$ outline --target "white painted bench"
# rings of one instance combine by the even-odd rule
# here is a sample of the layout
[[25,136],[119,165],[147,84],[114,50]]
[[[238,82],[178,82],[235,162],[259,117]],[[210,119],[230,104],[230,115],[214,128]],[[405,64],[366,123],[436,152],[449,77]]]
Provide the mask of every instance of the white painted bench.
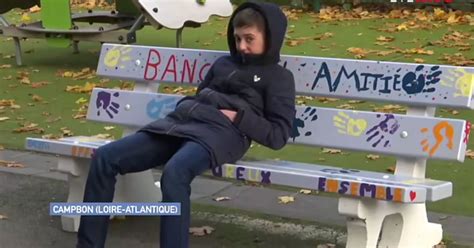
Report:
[[[447,106],[451,108],[473,108],[474,68],[462,68],[458,67],[296,56],[282,56],[282,64],[294,73],[297,95],[333,97],[409,104],[407,114],[394,114],[305,106],[297,106],[293,134],[290,142],[320,147],[346,149],[395,156],[397,160],[395,174],[389,174],[349,169],[352,165],[349,161],[344,168],[326,166],[287,161],[240,161],[235,164],[226,164],[212,171],[214,176],[312,189],[340,194],[338,212],[347,217],[348,236],[347,247],[429,247],[439,243],[442,237],[441,225],[427,222],[425,202],[441,200],[452,196],[452,183],[425,178],[425,169],[427,158],[464,161],[470,125],[467,121],[433,117],[437,106]],[[97,88],[93,90],[86,119],[125,126],[127,134],[157,118],[161,118],[174,109],[175,103],[183,96],[156,93],[160,82],[197,85],[201,81],[213,62],[227,53],[218,51],[103,44],[97,72],[101,76],[136,81],[134,91],[128,91]],[[87,176],[89,159],[95,149],[107,142],[81,137],[74,137],[58,140],[27,138],[26,149],[63,155],[59,159],[58,170],[69,174],[69,202],[81,202]],[[114,201],[158,201],[160,197],[158,189],[154,184],[152,174],[148,171],[119,177]],[[71,231],[78,230],[78,217],[63,217],[63,229]]]

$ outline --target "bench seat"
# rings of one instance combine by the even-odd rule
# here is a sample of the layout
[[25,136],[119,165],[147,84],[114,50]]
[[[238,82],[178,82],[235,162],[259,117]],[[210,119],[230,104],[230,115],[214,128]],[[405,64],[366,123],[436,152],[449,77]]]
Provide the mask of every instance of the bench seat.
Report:
[[[452,183],[424,178],[416,178],[383,173],[350,169],[298,162],[273,160],[263,160],[261,161],[239,161],[235,164],[226,164],[213,170],[212,175],[220,177],[256,182],[264,184],[272,184],[311,189],[323,192],[337,193],[343,195],[372,198],[390,201],[408,203],[419,203],[427,201],[436,201],[450,197],[452,193]],[[27,138],[27,149],[36,151],[80,158],[90,158],[96,149],[103,145],[113,141],[84,136],[76,136],[55,140],[32,138]],[[56,169],[77,176],[77,172],[64,168]]]

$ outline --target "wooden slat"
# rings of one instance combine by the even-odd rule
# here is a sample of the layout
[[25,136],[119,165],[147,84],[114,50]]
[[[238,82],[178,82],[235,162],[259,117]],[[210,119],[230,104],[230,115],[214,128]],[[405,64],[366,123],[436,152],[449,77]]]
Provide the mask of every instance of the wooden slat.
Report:
[[[474,68],[438,65],[402,63],[361,60],[295,56],[282,56],[281,64],[292,71],[295,78],[297,94],[304,95],[397,102],[412,105],[445,106],[465,108],[474,108],[473,92],[474,82]],[[182,83],[196,85],[200,83],[213,62],[218,58],[227,54],[227,52],[206,50],[184,49],[144,46],[136,46],[109,44],[103,44],[97,70],[99,75],[115,78],[143,81]]]
[[[289,140],[295,143],[326,147],[356,150],[392,155],[443,159],[464,160],[466,147],[466,121],[460,120],[440,118],[422,117],[361,111],[346,110],[329,108],[298,106],[294,124],[293,137]],[[91,120],[137,127],[143,126],[154,120],[161,118],[174,109],[175,104],[182,97],[175,95],[103,89],[94,89],[89,106],[87,118]]]

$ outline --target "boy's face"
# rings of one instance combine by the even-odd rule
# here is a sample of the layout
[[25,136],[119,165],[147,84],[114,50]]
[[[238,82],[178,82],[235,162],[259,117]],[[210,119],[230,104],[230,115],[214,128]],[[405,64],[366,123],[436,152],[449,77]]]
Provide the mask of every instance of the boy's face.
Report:
[[262,55],[265,51],[265,37],[264,33],[259,30],[256,26],[245,26],[243,27],[239,27],[234,29],[234,36],[237,50],[242,54],[251,55]]

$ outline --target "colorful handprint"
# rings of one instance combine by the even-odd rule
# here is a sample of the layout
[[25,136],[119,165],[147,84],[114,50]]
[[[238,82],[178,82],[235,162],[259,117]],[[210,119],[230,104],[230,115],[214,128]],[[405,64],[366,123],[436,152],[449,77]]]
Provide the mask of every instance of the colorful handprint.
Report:
[[355,136],[359,136],[366,130],[367,126],[367,121],[363,119],[354,119],[345,113],[341,111],[337,113],[339,114],[333,117],[333,121],[334,125],[338,128],[338,132],[345,135]]
[[[390,143],[389,136],[393,135],[399,128],[400,126],[398,122],[393,114],[384,114],[383,117],[386,117],[381,121],[366,132],[366,136],[367,134],[369,136],[366,141],[369,142],[373,142],[371,147],[377,147],[380,142],[383,142],[383,147],[387,147]],[[382,115],[377,113],[376,117],[378,118],[382,117]],[[391,124],[388,123],[391,122]]]
[[[423,139],[421,142],[422,148],[424,152],[428,152],[429,156],[433,156],[438,150],[445,139],[445,137],[447,138],[447,142],[446,146],[450,149],[452,150],[453,148],[454,129],[452,125],[448,122],[447,121],[443,121],[441,122],[440,122],[434,126],[432,132],[435,139],[436,140],[434,145],[430,145],[428,139]],[[423,133],[426,133],[430,130],[427,128],[423,128],[419,130]],[[444,136],[442,133],[443,129],[444,131]]]
[[[114,117],[114,114],[117,114],[120,106],[117,102],[112,101],[112,94],[111,93],[104,91],[100,91],[97,95],[96,103],[97,111],[97,115],[100,116],[101,110],[102,109],[106,112],[111,119],[115,118]],[[114,92],[113,94],[114,98],[119,96],[119,92]]]
[[[301,135],[300,130],[300,129],[304,129],[306,120],[310,120],[312,122],[318,119],[318,115],[316,113],[316,108],[310,107],[306,107],[302,114],[301,114],[299,118],[295,118],[293,122],[293,128],[290,136],[295,142],[295,139]],[[306,131],[304,135],[309,136],[313,133],[310,131]]]
[[457,91],[454,93],[454,97],[462,96],[463,97],[467,97],[471,96],[474,92],[474,73],[471,73],[462,68],[455,68],[457,69],[449,70],[447,74],[447,75],[443,80],[441,83],[444,86],[450,87],[454,87]]
[[123,64],[128,61],[132,59],[127,55],[132,49],[126,46],[121,46],[120,48],[116,47],[112,48],[113,49],[108,50],[104,58],[104,63],[107,67],[114,68],[119,67],[123,69],[125,67]]
[[427,74],[423,72],[424,66],[420,65],[416,67],[414,72],[410,72],[404,75],[402,81],[402,88],[409,94],[415,94],[423,92],[434,92],[435,88],[429,86],[435,84],[439,82],[440,80],[439,76],[443,73],[439,70],[440,66],[434,66],[430,68],[430,73],[426,76],[424,75]]
[[163,117],[174,109],[176,105],[176,103],[178,99],[176,98],[165,98],[163,99],[152,99],[147,105],[147,114],[150,118],[154,119],[158,119]]

